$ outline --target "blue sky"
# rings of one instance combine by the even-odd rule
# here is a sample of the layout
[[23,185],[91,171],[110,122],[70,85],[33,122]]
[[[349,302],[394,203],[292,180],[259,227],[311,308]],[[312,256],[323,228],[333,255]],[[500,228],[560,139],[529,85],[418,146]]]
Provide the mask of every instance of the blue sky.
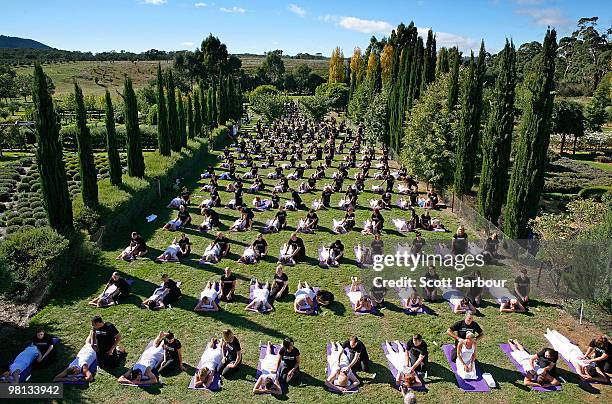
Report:
[[92,51],[117,50],[142,51],[153,48],[166,50],[195,49],[210,32],[226,43],[231,53],[261,53],[274,49],[281,49],[290,54],[301,52],[330,54],[334,47],[340,46],[348,57],[355,46],[366,47],[372,34],[382,38],[401,22],[407,24],[411,21],[424,30],[430,27],[437,33],[438,46],[458,46],[464,51],[477,47],[482,37],[490,53],[502,48],[505,37],[511,37],[518,44],[534,40],[541,40],[548,25],[555,26],[562,35],[570,33],[579,17],[600,16],[599,28],[609,27],[612,20],[612,8],[609,0],[390,0],[365,1],[325,0],[286,0],[55,0],[2,0],[2,19],[0,34],[31,38],[61,49]]

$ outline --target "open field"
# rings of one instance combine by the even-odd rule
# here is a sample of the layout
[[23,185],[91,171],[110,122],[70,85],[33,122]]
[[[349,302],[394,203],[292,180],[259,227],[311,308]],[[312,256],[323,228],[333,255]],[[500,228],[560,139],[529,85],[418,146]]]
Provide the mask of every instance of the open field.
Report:
[[[332,219],[344,216],[339,208],[319,212],[320,230],[313,234],[303,235],[309,260],[287,270],[291,293],[300,279],[328,289],[334,293],[337,302],[316,317],[293,314],[292,296],[275,305],[276,311],[268,315],[245,313],[250,278],[271,279],[279,248],[304,212],[290,212],[288,216],[289,229],[267,237],[271,256],[256,265],[246,266],[235,263],[245,246],[254,240],[256,232],[226,233],[232,242],[230,257],[215,265],[198,266],[199,255],[214,235],[199,233],[193,225],[185,230],[192,242],[194,253],[179,264],[156,264],[151,259],[161,253],[176,234],[162,230],[160,226],[176,214],[165,206],[174,195],[167,194],[149,211],[159,216],[156,221],[135,223],[134,228],[147,240],[150,252],[148,258],[131,263],[113,260],[128,242],[128,234],[113,235],[111,245],[104,246],[99,264],[80,269],[80,274],[70,279],[55,298],[33,318],[29,330],[2,344],[0,362],[4,363],[17,352],[39,324],[62,339],[57,362],[49,367],[35,372],[32,381],[39,382],[47,381],[72,359],[81,346],[89,330],[89,318],[98,313],[119,327],[128,354],[125,366],[130,367],[137,359],[147,342],[161,330],[172,330],[183,343],[187,372],[163,378],[163,386],[144,389],[124,387],[115,382],[115,378],[126,370],[121,366],[112,373],[99,371],[95,382],[87,387],[66,386],[65,395],[69,401],[122,402],[139,400],[149,402],[275,402],[271,397],[253,398],[251,392],[255,379],[259,342],[278,341],[287,335],[293,337],[302,355],[302,378],[300,386],[290,386],[288,394],[280,399],[289,402],[367,402],[388,403],[401,401],[399,393],[391,386],[392,378],[380,345],[386,339],[407,339],[416,332],[422,333],[430,348],[430,368],[427,393],[419,393],[419,402],[446,403],[465,401],[467,396],[458,387],[440,348],[441,344],[450,342],[444,331],[461,316],[451,313],[446,303],[430,304],[436,315],[408,316],[403,313],[396,298],[389,296],[386,309],[379,315],[355,316],[342,287],[364,271],[354,265],[353,245],[371,239],[355,231],[342,236],[333,235],[330,230]],[[533,350],[547,345],[543,335],[547,327],[556,328],[584,346],[597,331],[587,326],[580,326],[577,321],[553,305],[540,302],[529,314],[500,314],[495,304],[487,303],[477,318],[486,335],[479,346],[479,358],[483,371],[491,373],[500,386],[488,394],[468,396],[489,403],[506,403],[609,402],[612,398],[612,388],[598,386],[589,393],[581,387],[563,362],[559,360],[560,374],[567,382],[560,393],[534,393],[522,386],[520,376],[497,346],[511,337],[522,341]],[[363,374],[363,385],[359,394],[342,396],[333,395],[324,389],[325,367],[325,343],[330,340],[343,340],[353,334],[360,336],[368,348],[373,363],[372,374]],[[219,393],[205,393],[186,389],[206,341],[228,327],[235,331],[243,347],[244,359],[240,370],[229,378]],[[236,302],[222,304],[222,312],[201,315],[192,311],[205,281],[218,279],[224,266],[231,266],[238,278]],[[134,281],[133,294],[124,304],[101,310],[87,306],[87,301],[100,293],[106,280],[115,269]],[[139,302],[150,295],[164,272],[183,283],[183,297],[172,309],[156,312],[139,309]],[[316,264],[316,248],[340,237],[346,247],[346,257],[339,268],[323,269]],[[386,219],[383,239],[387,247],[412,240],[413,234],[404,235],[392,230],[391,217],[405,217],[406,213],[395,209],[383,213]],[[185,179],[196,205],[205,194],[198,189],[206,182],[199,180],[199,174],[221,153],[215,152]],[[377,196],[367,191],[359,195],[361,207],[357,212],[357,230],[361,229],[363,220],[368,217],[367,200]],[[224,232],[237,217],[236,211],[218,208]],[[461,221],[448,211],[434,212],[453,231]],[[500,278],[512,279],[514,273],[507,267],[488,267],[485,272]],[[258,229],[274,212],[256,213],[254,228]],[[426,232],[424,236],[432,245],[435,235],[449,240],[452,233],[435,234]],[[257,194],[268,197],[275,180],[264,180],[268,189]],[[198,225],[202,218],[192,206],[193,224]],[[231,199],[231,193],[220,192],[224,204]],[[315,196],[307,193],[303,201],[309,206]],[[342,195],[334,193],[331,206],[336,206]],[[326,179],[318,181],[318,188],[330,181],[331,169]],[[366,183],[366,191],[379,182],[370,179]],[[441,277],[456,275],[447,270],[439,272]],[[250,204],[252,196],[245,193],[244,200]],[[337,154],[334,166],[343,157]],[[222,190],[229,181],[220,181]],[[263,177],[270,170],[261,170]]]

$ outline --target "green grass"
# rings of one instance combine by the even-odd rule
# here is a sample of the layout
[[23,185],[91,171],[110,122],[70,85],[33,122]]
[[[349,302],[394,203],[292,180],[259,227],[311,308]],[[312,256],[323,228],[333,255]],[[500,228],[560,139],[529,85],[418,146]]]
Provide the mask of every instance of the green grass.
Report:
[[4,151],[3,150],[2,155],[0,158],[0,166],[6,165],[20,160],[21,158],[26,157],[34,157],[34,153],[29,152],[9,151]]
[[[487,334],[478,348],[483,371],[491,372],[501,387],[485,395],[467,395],[458,389],[440,348],[441,344],[451,342],[445,334],[446,328],[461,317],[450,313],[446,302],[429,305],[438,315],[410,317],[402,313],[397,299],[389,296],[388,307],[380,316],[355,316],[342,287],[362,271],[351,263],[353,258],[352,246],[368,238],[355,231],[343,236],[335,236],[328,230],[333,218],[340,218],[344,213],[336,208],[319,212],[322,229],[313,235],[303,235],[309,257],[316,257],[316,247],[340,237],[346,246],[347,260],[339,268],[322,269],[312,260],[286,269],[290,282],[290,291],[294,291],[299,279],[327,288],[335,294],[337,302],[317,316],[294,315],[291,299],[276,304],[277,311],[267,316],[245,312],[250,278],[272,279],[276,259],[271,258],[251,267],[235,263],[245,245],[253,240],[255,232],[227,233],[232,241],[232,254],[218,265],[201,267],[197,261],[212,235],[198,233],[193,226],[186,230],[193,244],[194,254],[180,264],[155,264],[150,260],[162,252],[177,233],[160,230],[164,222],[176,214],[165,207],[173,195],[167,194],[148,212],[160,215],[157,221],[147,224],[144,217],[132,226],[147,239],[151,250],[148,258],[131,263],[113,260],[128,241],[129,234],[116,234],[101,252],[98,264],[80,270],[32,320],[30,327],[2,345],[0,364],[14,356],[40,324],[62,339],[57,363],[34,373],[32,381],[39,382],[47,381],[69,363],[82,345],[89,331],[89,319],[100,312],[106,320],[115,323],[123,335],[122,342],[128,352],[126,366],[132,366],[149,340],[161,330],[172,329],[183,344],[187,372],[165,378],[163,387],[140,389],[121,386],[114,379],[126,369],[120,367],[111,374],[104,371],[98,372],[95,382],[87,387],[66,386],[65,395],[68,401],[125,402],[200,402],[204,400],[211,403],[276,402],[270,397],[252,397],[251,390],[255,381],[259,342],[278,342],[285,336],[293,337],[302,354],[302,385],[290,387],[283,400],[302,403],[371,402],[382,403],[401,402],[400,394],[390,385],[392,379],[380,345],[386,339],[406,339],[416,332],[421,333],[430,346],[431,367],[428,393],[419,393],[419,401],[435,403],[467,402],[476,399],[489,403],[530,402],[609,402],[612,398],[612,389],[602,387],[600,395],[591,395],[579,388],[576,378],[560,362],[561,374],[568,382],[561,393],[533,393],[523,387],[518,374],[497,346],[511,337],[521,340],[534,351],[546,344],[543,334],[548,326],[584,343],[590,335],[581,336],[585,329],[566,313],[542,302],[533,315],[500,315],[494,304],[487,304],[477,319]],[[360,393],[348,396],[333,395],[324,389],[325,367],[325,343],[330,340],[343,340],[354,334],[360,336],[368,347],[376,376],[373,380],[366,375]],[[212,394],[188,390],[187,385],[207,341],[229,327],[235,331],[244,348],[244,361],[239,371],[225,382],[222,391]],[[211,314],[196,314],[193,310],[205,281],[218,279],[224,266],[231,266],[239,279],[236,302],[222,305],[222,311]],[[98,294],[114,269],[135,280],[132,297],[124,304],[102,310],[89,307],[86,302]],[[149,296],[164,272],[183,282],[183,296],[174,308],[159,312],[141,310],[138,306],[141,300]],[[392,231],[391,218],[407,215],[394,208],[392,212],[385,212],[386,232],[384,239],[388,247],[398,241],[408,242],[413,238]],[[199,176],[211,158],[204,160],[186,179],[197,204],[201,199]],[[277,257],[280,245],[288,239],[290,230],[267,236],[272,257]],[[446,210],[437,214],[450,229],[455,229],[460,220]],[[237,212],[218,208],[225,231],[233,222]],[[508,278],[512,276],[508,268],[486,268],[487,275],[496,270],[497,277]],[[273,216],[273,212],[256,213],[256,228]],[[305,212],[290,212],[288,221],[292,229]],[[358,209],[357,228],[361,228],[362,220],[369,216],[369,209]],[[365,206],[373,194],[367,192],[360,194],[360,204]],[[268,198],[274,181],[266,179],[267,189],[263,194]],[[196,226],[202,219],[192,207],[193,222]],[[342,195],[334,194],[331,206],[336,206]],[[221,191],[222,202],[227,203],[231,195]],[[314,196],[307,195],[304,199],[309,206]],[[252,196],[245,193],[244,201],[250,204]],[[442,271],[440,276],[455,276],[449,271]],[[428,232],[424,237],[430,241],[435,237]],[[318,181],[318,188],[332,179]],[[366,190],[375,182],[368,180]],[[223,188],[229,181],[220,181]],[[442,236],[450,239],[451,232]]]

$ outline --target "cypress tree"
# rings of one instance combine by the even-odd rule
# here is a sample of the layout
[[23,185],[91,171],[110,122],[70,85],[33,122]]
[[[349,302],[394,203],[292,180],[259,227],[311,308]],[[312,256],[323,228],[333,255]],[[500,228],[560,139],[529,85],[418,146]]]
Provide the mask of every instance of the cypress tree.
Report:
[[188,94],[187,99],[187,115],[188,135],[189,139],[193,139],[195,137],[194,118],[192,99],[191,94]]
[[186,121],[186,117],[183,99],[181,92],[177,89],[177,109],[178,113],[179,133],[179,150],[186,146],[187,142]]
[[435,80],[436,58],[436,42],[435,37],[431,29],[429,29],[424,54],[422,76],[420,89],[420,93],[424,92],[428,84]]
[[436,69],[436,77],[439,77],[441,75],[449,72],[449,68],[448,51],[445,47],[442,47],[439,51],[437,56]]
[[448,106],[451,111],[456,107],[458,101],[459,91],[459,71],[461,56],[457,48],[454,47],[449,50],[448,54],[450,61],[450,82],[448,94]]
[[218,124],[217,120],[216,95],[216,86],[213,81],[213,85],[209,88],[207,96],[207,108],[209,120],[209,127],[216,127]]
[[40,185],[43,198],[43,204],[45,208],[49,225],[58,232],[65,235],[73,231],[73,218],[72,205],[69,194],[64,163],[62,146],[59,137],[59,126],[52,99],[48,90],[47,79],[40,65],[36,63],[34,71],[33,100],[36,110],[36,135],[37,147],[36,151]]
[[193,99],[194,105],[194,132],[195,136],[200,136],[202,129],[202,114],[201,107],[200,103],[202,94],[198,85],[194,90],[194,95]]
[[424,52],[423,41],[421,37],[418,37],[416,45],[414,49],[411,69],[410,84],[408,98],[408,102],[407,106],[408,112],[412,107],[414,101],[418,99],[420,94],[420,90],[422,75]]
[[219,81],[219,86],[216,90],[215,98],[216,112],[215,119],[218,125],[224,125],[225,123],[224,117],[223,96],[224,92],[223,79],[222,77]]
[[122,168],[117,144],[115,122],[114,111],[110,94],[107,88],[105,95],[105,102],[106,106],[105,115],[106,137],[106,141],[109,169],[110,181],[112,185],[118,185],[122,183]]
[[514,118],[514,111],[516,76],[516,53],[513,44],[506,40],[506,44],[500,55],[500,72],[497,78],[492,108],[483,138],[482,153],[483,158],[478,196],[478,209],[481,215],[495,224],[500,216],[503,202],[506,195],[508,170],[509,166]]
[[519,138],[515,150],[515,157],[509,187],[504,220],[504,232],[511,238],[518,239],[527,237],[527,222],[536,215],[542,190],[544,185],[544,174],[551,129],[554,94],[554,83],[555,61],[557,45],[556,38],[556,31],[548,29],[546,34],[541,52],[534,61],[525,78],[525,88],[528,89],[523,116],[519,129]]
[[166,108],[166,104],[164,92],[162,71],[160,63],[158,64],[157,77],[157,95],[158,117],[157,128],[159,153],[164,156],[170,156],[171,154],[168,121],[168,117]]
[[482,41],[477,62],[475,62],[473,52],[471,55],[468,73],[463,84],[462,101],[462,107],[460,113],[460,121],[457,135],[456,154],[456,169],[454,179],[454,191],[460,195],[466,194],[472,189],[477,162],[477,152],[479,139],[480,123],[482,112],[482,102],[483,82],[485,71],[485,52],[484,43]]
[[83,98],[83,94],[81,89],[75,81],[74,85],[75,103],[75,109],[77,133],[77,140],[79,160],[79,171],[81,179],[81,192],[84,206],[96,210],[99,202],[98,196],[97,173],[94,161],[92,145],[91,144],[91,134],[87,124],[86,111]]
[[180,143],[179,125],[176,101],[176,93],[172,70],[169,70],[167,77],[167,95],[166,93],[168,112],[168,124],[170,144],[171,150],[177,152],[181,150]]
[[126,141],[127,154],[128,176],[133,177],[144,178],[145,166],[142,150],[141,134],[139,129],[137,101],[131,79],[126,77],[124,85],[124,92],[123,96],[125,107],[125,120],[127,143]]

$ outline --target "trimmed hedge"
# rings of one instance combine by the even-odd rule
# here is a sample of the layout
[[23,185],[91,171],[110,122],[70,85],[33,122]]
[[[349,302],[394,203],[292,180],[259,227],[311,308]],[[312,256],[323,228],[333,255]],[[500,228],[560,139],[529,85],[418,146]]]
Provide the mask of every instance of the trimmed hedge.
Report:
[[[77,131],[76,126],[71,125],[61,127],[60,133],[60,137],[65,150],[70,151],[77,151],[76,138]],[[141,135],[143,149],[155,149],[157,146],[157,127],[150,125],[139,125]],[[95,149],[106,149],[106,129],[104,125],[90,127],[92,146]],[[125,149],[127,135],[124,125],[116,125],[117,146],[121,149]]]
[[593,199],[601,200],[602,196],[607,193],[612,192],[612,187],[606,186],[594,186],[588,187],[583,189],[578,192],[578,196],[584,199],[594,198]]

